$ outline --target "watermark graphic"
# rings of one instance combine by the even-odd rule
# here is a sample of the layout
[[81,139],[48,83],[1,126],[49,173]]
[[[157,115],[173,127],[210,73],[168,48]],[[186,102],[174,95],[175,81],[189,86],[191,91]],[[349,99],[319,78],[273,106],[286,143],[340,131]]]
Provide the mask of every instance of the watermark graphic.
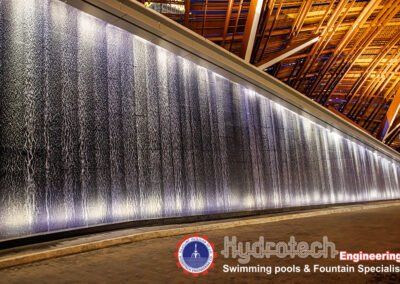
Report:
[[[227,273],[262,273],[266,274],[299,273],[360,273],[365,275],[371,273],[400,273],[400,266],[393,264],[370,265],[358,264],[357,266],[350,264],[324,265],[318,264],[307,264],[299,265],[295,264],[283,265],[274,265],[270,261],[266,264],[248,265],[251,259],[260,259],[264,258],[268,259],[274,256],[281,258],[305,258],[310,257],[314,258],[337,259],[342,262],[348,262],[357,263],[361,261],[394,261],[400,264],[400,253],[395,253],[388,251],[384,253],[365,253],[361,251],[356,253],[352,253],[345,251],[337,251],[335,242],[329,241],[328,236],[323,236],[321,241],[305,242],[307,241],[296,241],[295,236],[290,236],[288,241],[281,241],[277,242],[265,241],[264,237],[260,236],[258,240],[253,242],[248,241],[244,242],[238,240],[236,236],[224,236],[224,247],[221,253],[225,259],[230,258],[237,259],[238,264],[234,265],[222,264],[222,272]],[[208,241],[207,237],[196,234],[186,236],[182,242],[178,243],[178,250],[174,253],[178,261],[177,266],[181,268],[185,274],[191,274],[195,276],[208,273],[208,269],[214,267],[214,260],[217,255],[214,250],[214,244]]]
[[242,264],[246,264],[250,261],[251,257],[256,258],[269,258],[272,256],[276,256],[280,258],[284,258],[288,257],[293,258],[297,257],[304,258],[310,256],[314,258],[329,258],[327,257],[335,258],[339,253],[334,243],[329,241],[327,236],[322,237],[322,242],[315,241],[310,244],[304,241],[298,242],[296,241],[294,236],[290,236],[289,241],[285,242],[281,241],[276,243],[274,242],[265,242],[264,237],[260,236],[258,241],[251,243],[246,241],[245,243],[238,241],[236,236],[232,236],[230,240],[229,236],[228,236],[224,236],[224,249],[220,253],[226,258],[238,258],[238,262]]
[[395,261],[399,263],[400,263],[400,253],[392,253],[388,251],[385,253],[365,253],[361,251],[357,253],[351,253],[344,251],[340,251],[339,255],[339,259],[342,261],[354,261],[352,262],[357,263],[360,261]]
[[230,258],[237,259],[238,264],[234,265],[222,264],[222,271],[225,273],[263,273],[267,274],[296,273],[360,273],[365,275],[371,273],[400,273],[400,266],[393,264],[369,265],[359,264],[356,266],[349,264],[326,265],[316,264],[309,264],[297,265],[293,264],[285,265],[273,265],[271,262],[266,265],[247,265],[251,259],[259,259],[264,258],[269,259],[272,255],[281,258],[305,258],[309,257],[316,258],[329,258],[334,259],[338,256],[338,260],[356,263],[363,261],[394,261],[400,264],[400,253],[395,253],[388,251],[384,253],[365,253],[361,251],[357,253],[350,253],[346,251],[338,251],[334,242],[329,241],[327,236],[322,237],[322,241],[315,241],[310,243],[303,241],[296,241],[295,236],[290,236],[288,241],[281,241],[277,242],[265,241],[263,236],[260,236],[258,240],[253,242],[239,242],[236,236],[224,236],[224,248],[220,253],[226,258]]
[[193,236],[186,236],[182,242],[178,243],[178,249],[175,253],[175,257],[178,259],[177,266],[183,269],[184,274],[192,274],[193,276],[197,276],[200,274],[207,274],[209,268],[214,267],[214,260],[217,255],[214,251],[214,244],[209,242],[207,237],[205,236],[200,237],[198,234],[193,234]]

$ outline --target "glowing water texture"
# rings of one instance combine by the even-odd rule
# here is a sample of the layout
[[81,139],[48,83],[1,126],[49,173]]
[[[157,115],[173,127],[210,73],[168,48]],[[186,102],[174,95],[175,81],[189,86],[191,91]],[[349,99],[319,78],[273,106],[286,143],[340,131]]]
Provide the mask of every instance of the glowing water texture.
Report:
[[340,133],[334,133],[303,117],[241,86],[150,43],[57,1],[41,0],[0,0],[0,76],[1,124],[0,238],[96,224],[132,220],[316,204],[399,198],[400,168],[399,163]]

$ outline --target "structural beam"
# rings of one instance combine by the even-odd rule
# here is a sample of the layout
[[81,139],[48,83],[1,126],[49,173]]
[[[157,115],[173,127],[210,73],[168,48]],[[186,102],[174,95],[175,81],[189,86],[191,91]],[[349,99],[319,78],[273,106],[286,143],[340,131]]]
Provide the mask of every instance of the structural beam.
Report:
[[384,138],[382,142],[387,143],[385,144],[390,145],[396,138],[399,134],[400,130],[400,118],[397,118],[394,122],[389,132],[388,130],[387,133]]
[[316,35],[303,41],[298,42],[295,44],[290,45],[286,48],[279,52],[274,54],[259,62],[255,65],[260,69],[263,70],[273,65],[305,48],[313,44],[319,40],[319,36],[316,36]]
[[393,123],[399,112],[400,108],[400,89],[398,89],[391,103],[379,128],[378,135],[378,139],[382,140],[382,141],[386,139],[389,133],[389,130],[393,124]]
[[189,19],[190,9],[191,3],[190,5],[190,0],[185,0],[185,8],[184,25],[185,27],[189,28]]
[[262,5],[263,1],[261,0],[251,0],[245,27],[244,34],[240,51],[240,55],[246,62],[250,62],[250,60],[254,44],[256,34],[261,12]]
[[235,24],[232,36],[230,42],[229,51],[233,50],[232,49],[233,43],[235,39],[236,34],[239,23],[239,20],[241,15],[243,3],[243,0],[240,0],[239,6],[237,10]]
[[225,20],[224,28],[223,33],[223,37],[222,41],[221,46],[225,48],[225,44],[226,36],[228,31],[229,25],[231,18],[231,14],[234,1],[235,0],[229,0],[228,5],[228,7]]
[[[261,61],[266,48],[271,37],[272,31],[274,30],[275,26],[276,23],[280,13],[283,3],[283,1],[282,0],[278,8],[276,13],[269,31],[268,35],[266,39],[263,47],[262,50],[261,54],[259,56],[259,60]],[[263,29],[263,33],[261,37],[260,44],[261,46],[261,42],[264,36],[265,29],[264,31]]]

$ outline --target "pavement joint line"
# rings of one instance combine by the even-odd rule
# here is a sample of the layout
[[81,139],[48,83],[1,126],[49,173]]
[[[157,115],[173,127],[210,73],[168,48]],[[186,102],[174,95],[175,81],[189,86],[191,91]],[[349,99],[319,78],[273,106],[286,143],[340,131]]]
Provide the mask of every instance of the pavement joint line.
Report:
[[321,216],[333,214],[352,212],[364,210],[390,207],[395,206],[400,206],[400,201],[390,202],[375,204],[355,205],[313,210],[308,212],[290,213],[282,215],[250,218],[252,219],[235,220],[217,223],[193,225],[168,229],[139,233],[96,241],[54,249],[45,249],[47,250],[22,255],[0,259],[0,269],[9,268],[15,266],[21,265],[44,260],[59,257],[71,255],[100,249],[140,241],[158,238],[167,237],[198,232],[232,228],[242,226],[253,225],[305,218]]

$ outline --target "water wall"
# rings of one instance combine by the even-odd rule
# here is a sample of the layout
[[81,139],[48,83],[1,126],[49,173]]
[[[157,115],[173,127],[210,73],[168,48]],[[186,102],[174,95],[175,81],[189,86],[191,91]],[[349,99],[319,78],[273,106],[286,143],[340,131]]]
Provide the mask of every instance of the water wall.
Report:
[[342,133],[324,128],[321,123],[307,119],[259,94],[140,38],[77,10],[57,0],[0,0],[0,107],[1,146],[0,159],[0,239],[50,231],[122,221],[272,208],[400,198],[400,163]]

